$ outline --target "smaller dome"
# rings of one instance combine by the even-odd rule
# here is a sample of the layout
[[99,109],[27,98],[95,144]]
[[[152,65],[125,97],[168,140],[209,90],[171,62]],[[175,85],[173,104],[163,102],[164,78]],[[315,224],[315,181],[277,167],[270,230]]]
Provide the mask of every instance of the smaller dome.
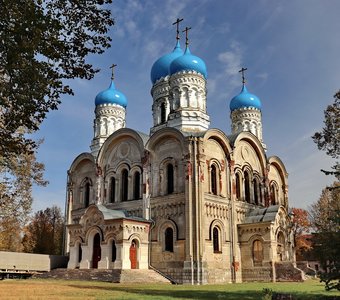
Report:
[[163,77],[163,78],[169,75],[170,73],[170,64],[171,64],[173,60],[182,55],[183,55],[183,50],[181,49],[179,41],[178,40],[174,49],[171,53],[166,54],[158,59],[153,65],[151,71],[151,79],[152,83],[154,83],[158,80]]
[[257,96],[252,94],[248,92],[246,87],[247,86],[243,85],[241,92],[236,96],[232,98],[231,102],[230,103],[230,110],[233,111],[240,108],[249,108],[251,107],[256,109],[261,110],[262,105],[260,100]]
[[171,75],[181,71],[195,71],[207,78],[207,69],[205,64],[203,60],[200,58],[196,56],[191,54],[189,47],[187,47],[184,54],[173,61],[170,66],[170,73]]
[[122,106],[126,109],[127,104],[127,100],[124,94],[119,91],[115,89],[115,86],[113,81],[111,81],[109,88],[101,92],[96,96],[95,101],[95,105],[108,104],[116,104]]

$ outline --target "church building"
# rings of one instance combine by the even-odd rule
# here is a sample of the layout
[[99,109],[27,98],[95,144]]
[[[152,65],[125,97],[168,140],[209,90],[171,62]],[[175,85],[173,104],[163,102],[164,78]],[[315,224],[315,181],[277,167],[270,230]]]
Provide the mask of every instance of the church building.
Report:
[[73,161],[68,172],[66,210],[66,251],[69,255],[68,269],[153,269],[179,283],[197,284],[252,281],[266,281],[285,280],[290,276],[302,273],[295,267],[295,254],[292,227],[292,216],[289,211],[287,172],[283,163],[277,156],[268,157],[262,134],[261,103],[259,98],[248,91],[244,78],[245,68],[241,70],[243,80],[240,93],[230,100],[231,133],[227,134],[219,129],[210,128],[210,117],[207,111],[207,69],[204,61],[189,50],[187,27],[185,50],[180,46],[177,19],[177,42],[173,51],[157,59],[151,69],[151,86],[153,124],[148,134],[126,127],[127,98],[115,87],[113,76],[109,87],[95,97],[94,136],[90,147],[91,151],[82,153]]

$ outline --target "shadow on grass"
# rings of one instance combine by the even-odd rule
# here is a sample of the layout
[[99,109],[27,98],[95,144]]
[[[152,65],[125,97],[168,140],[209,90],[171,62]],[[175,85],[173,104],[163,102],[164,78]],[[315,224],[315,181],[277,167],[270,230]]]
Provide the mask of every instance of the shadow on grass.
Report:
[[[67,285],[74,288],[94,290],[111,291],[127,293],[131,296],[135,295],[137,299],[160,299],[164,297],[166,299],[176,298],[189,299],[195,299],[199,300],[204,299],[214,299],[221,300],[219,299],[238,300],[261,300],[263,295],[261,290],[257,291],[249,290],[231,291],[226,288],[226,290],[213,291],[197,289],[188,287],[185,290],[181,289],[171,288],[174,287],[170,285],[168,286],[164,285],[165,289],[156,289],[148,287],[143,287],[130,285],[128,286],[116,285],[104,287],[98,286],[89,286]],[[340,296],[326,295],[318,293],[298,292],[291,292],[292,298],[276,298],[279,299],[306,300],[340,300]],[[282,293],[287,295],[289,293]]]
[[97,287],[71,285],[67,285],[74,288],[89,289],[96,289],[101,290],[122,292],[132,294],[138,295],[137,299],[143,299],[143,296],[155,297],[154,299],[158,299],[161,297],[168,298],[166,299],[172,298],[177,299],[175,298],[196,299],[198,300],[203,299],[216,299],[245,300],[257,300],[262,298],[262,292],[252,291],[220,291],[205,291],[193,289],[179,290],[174,290],[170,284],[167,289],[157,289],[127,286]]

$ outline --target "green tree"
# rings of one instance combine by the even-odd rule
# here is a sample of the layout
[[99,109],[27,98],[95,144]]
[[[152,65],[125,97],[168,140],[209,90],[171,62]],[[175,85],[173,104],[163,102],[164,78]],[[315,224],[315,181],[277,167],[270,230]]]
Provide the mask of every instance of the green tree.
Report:
[[312,238],[312,248],[313,246],[312,254],[320,263],[323,270],[320,275],[321,282],[325,282],[327,290],[336,288],[336,289],[340,290],[340,192],[340,183],[334,183],[331,189],[327,188],[323,190],[319,200],[313,204],[310,210],[311,223],[315,231]]
[[[339,159],[340,155],[340,89],[334,96],[334,103],[328,106],[324,112],[324,117],[325,117],[323,130],[315,133],[312,137],[314,141],[317,145],[319,150],[326,151],[326,154],[336,159]],[[338,160],[335,164],[332,168],[336,171],[329,171],[321,170],[327,175],[331,174],[334,175],[340,180],[340,165]]]
[[34,154],[40,144],[29,135],[37,130],[49,111],[57,109],[62,95],[74,93],[69,85],[70,80],[75,78],[90,79],[99,71],[89,63],[89,56],[103,53],[110,45],[111,40],[107,33],[114,22],[107,6],[113,0],[81,0],[77,1],[67,0],[0,0],[0,156],[0,233],[6,241],[6,231],[3,224],[7,224],[4,219],[10,217],[16,219],[20,225],[24,223],[24,219],[30,212],[32,200],[31,193],[32,183],[44,184],[42,177],[44,167],[36,161]]
[[62,254],[63,238],[64,220],[62,216],[61,211],[59,207],[54,206],[50,208],[46,208],[43,212],[42,210],[36,212],[34,216],[30,222],[24,229],[24,236],[22,241],[24,252],[46,254],[53,254],[58,255]]
[[[83,0],[79,1],[65,0],[0,0],[0,141],[0,158],[5,158],[28,151],[32,151],[36,145],[35,141],[27,136],[27,133],[31,133],[37,130],[49,111],[57,109],[62,94],[73,94],[71,87],[65,81],[75,78],[91,79],[98,70],[87,61],[90,54],[102,54],[110,45],[111,40],[107,33],[114,23],[110,10],[105,7],[113,0]],[[2,159],[1,164],[8,163]]]

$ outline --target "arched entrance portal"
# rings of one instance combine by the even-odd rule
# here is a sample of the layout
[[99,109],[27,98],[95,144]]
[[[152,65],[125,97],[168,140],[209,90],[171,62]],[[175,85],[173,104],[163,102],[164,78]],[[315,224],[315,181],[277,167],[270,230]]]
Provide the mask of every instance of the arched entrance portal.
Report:
[[100,240],[100,236],[98,232],[94,237],[93,246],[92,266],[92,268],[98,268],[98,262],[100,261],[101,257],[101,251]]
[[131,269],[136,269],[138,268],[137,259],[137,255],[138,245],[136,240],[134,240],[131,242],[130,251],[130,255]]

